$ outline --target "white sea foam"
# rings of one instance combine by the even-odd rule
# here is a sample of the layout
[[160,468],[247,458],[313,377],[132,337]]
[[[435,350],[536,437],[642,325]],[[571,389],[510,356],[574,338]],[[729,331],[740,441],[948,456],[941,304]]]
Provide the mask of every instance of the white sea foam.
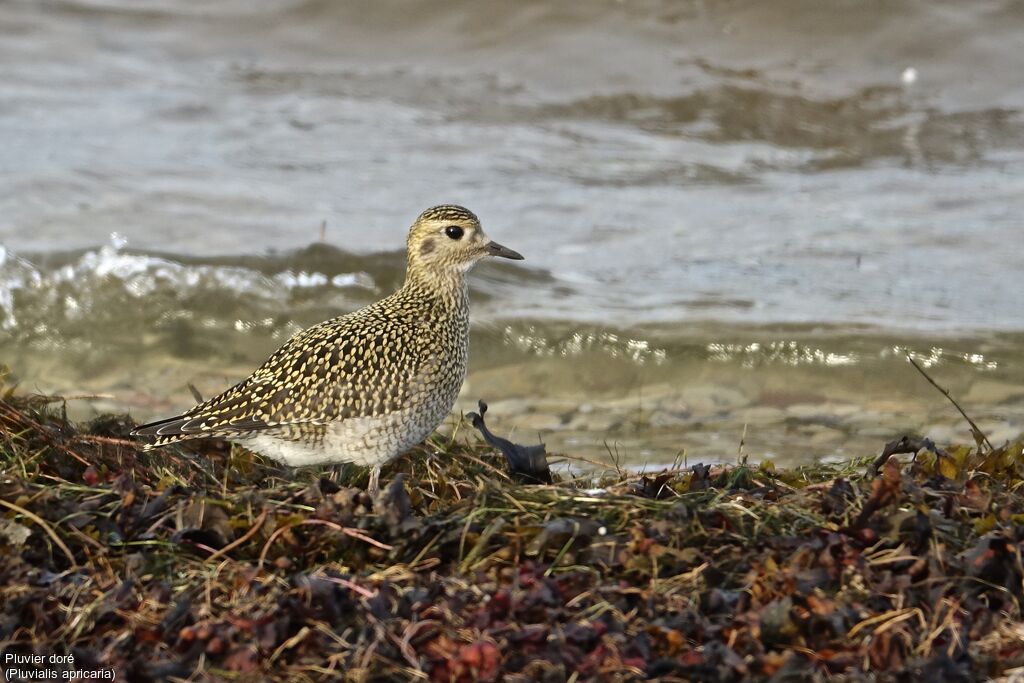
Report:
[[271,307],[286,305],[293,291],[320,288],[335,289],[356,288],[374,290],[375,284],[371,276],[363,272],[337,274],[331,277],[323,273],[286,270],[269,276],[253,269],[237,266],[184,263],[158,256],[125,252],[126,241],[114,232],[110,244],[85,252],[74,261],[50,270],[42,269],[0,246],[0,329],[13,330],[19,327],[19,309],[32,308],[32,318],[57,324],[61,318],[78,319],[92,309],[109,305],[124,297],[141,301],[157,295],[182,300],[198,295],[223,293],[248,297]]

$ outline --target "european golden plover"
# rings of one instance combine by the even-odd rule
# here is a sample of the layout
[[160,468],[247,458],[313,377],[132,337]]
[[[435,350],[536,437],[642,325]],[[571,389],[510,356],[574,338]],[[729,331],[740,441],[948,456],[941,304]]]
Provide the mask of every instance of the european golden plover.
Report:
[[521,261],[522,255],[488,239],[474,213],[457,205],[440,205],[424,211],[413,224],[407,238],[407,269],[405,283],[397,292],[360,310],[317,324],[292,337],[246,380],[181,415],[137,427],[133,434],[156,437],[147,450],[190,439],[214,437],[227,439],[289,466],[347,462],[371,466],[374,487],[380,467],[429,435],[451,411],[467,373],[469,330],[469,301],[466,274],[477,262],[490,255]]

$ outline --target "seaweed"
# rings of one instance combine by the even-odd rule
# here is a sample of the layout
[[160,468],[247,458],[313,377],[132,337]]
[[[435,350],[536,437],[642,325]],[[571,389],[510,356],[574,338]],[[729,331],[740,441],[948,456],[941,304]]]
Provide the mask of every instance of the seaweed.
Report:
[[769,465],[702,465],[642,475],[616,470],[551,475],[551,483],[519,483],[501,446],[456,435],[432,438],[385,469],[383,490],[374,498],[362,490],[368,473],[355,467],[283,471],[236,446],[210,441],[141,454],[128,417],[108,416],[80,426],[66,420],[60,399],[7,391],[0,403],[0,654],[71,655],[78,669],[111,670],[123,681],[226,680],[267,681],[498,681],[983,680],[1024,668],[1024,566],[1023,443],[943,447],[909,437],[886,446],[886,455],[782,470]]
[[494,435],[485,424],[485,417],[488,407],[485,401],[479,400],[478,405],[479,413],[469,413],[465,416],[480,433],[486,443],[498,449],[505,457],[510,473],[523,483],[552,484],[552,479],[550,469],[547,459],[546,448],[544,444],[525,446],[513,443],[507,439]]

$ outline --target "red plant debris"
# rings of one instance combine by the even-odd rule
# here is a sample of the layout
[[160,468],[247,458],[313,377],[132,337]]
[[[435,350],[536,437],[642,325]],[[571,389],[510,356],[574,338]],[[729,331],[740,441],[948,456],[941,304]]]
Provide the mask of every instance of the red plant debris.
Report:
[[770,465],[692,468],[645,477],[608,474],[599,482],[522,485],[508,480],[502,455],[483,444],[425,444],[384,473],[388,485],[376,498],[345,484],[365,475],[346,471],[283,473],[223,444],[207,444],[201,452],[140,453],[126,437],[132,422],[111,416],[81,427],[63,420],[51,399],[9,394],[0,404],[0,653],[73,655],[76,669],[114,671],[119,681],[227,680],[478,681],[972,681],[1007,675],[1024,665],[1024,625],[1021,621],[1024,503],[1016,491],[1024,480],[1023,447],[924,449],[914,455],[778,471]]

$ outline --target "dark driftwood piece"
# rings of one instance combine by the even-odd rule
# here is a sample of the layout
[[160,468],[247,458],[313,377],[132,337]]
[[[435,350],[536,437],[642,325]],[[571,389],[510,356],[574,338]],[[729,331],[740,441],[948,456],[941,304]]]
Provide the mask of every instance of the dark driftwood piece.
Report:
[[933,441],[927,438],[918,438],[905,435],[899,439],[891,441],[886,443],[881,454],[873,461],[867,472],[868,476],[872,477],[877,476],[881,468],[888,460],[890,456],[898,454],[915,454],[922,450],[927,450],[941,456],[945,455],[936,445]]
[[513,476],[522,479],[524,483],[551,484],[552,480],[547,460],[545,445],[524,446],[495,435],[487,428],[484,419],[488,405],[481,399],[478,403],[480,413],[467,413],[472,425],[481,433],[487,443],[500,450],[504,455],[508,464],[510,472]]

